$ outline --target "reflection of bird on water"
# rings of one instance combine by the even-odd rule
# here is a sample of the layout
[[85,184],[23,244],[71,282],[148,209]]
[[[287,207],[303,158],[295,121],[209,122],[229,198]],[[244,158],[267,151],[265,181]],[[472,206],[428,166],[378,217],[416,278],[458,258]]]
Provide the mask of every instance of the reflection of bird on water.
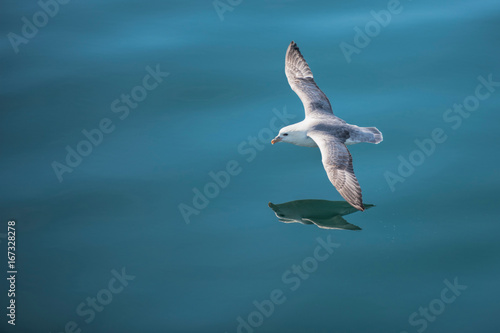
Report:
[[314,80],[312,72],[295,43],[291,42],[287,50],[285,72],[289,83],[292,89],[299,97],[304,105],[305,113],[305,119],[301,122],[284,127],[279,132],[278,136],[272,140],[273,144],[280,141],[308,147],[319,147],[322,157],[322,162],[329,179],[344,199],[357,209],[364,210],[360,185],[354,173],[351,154],[345,145],[367,142],[377,144],[383,140],[382,134],[376,127],[360,127],[349,124],[334,115],[329,101],[325,94],[319,89]]
[[[282,204],[274,204],[270,202],[268,206],[274,211],[280,222],[289,223],[313,224],[321,228],[328,229],[361,230],[361,228],[347,222],[342,216],[343,216],[359,211],[344,201],[333,201],[306,199],[287,202]],[[374,206],[366,203],[365,208],[367,209]]]

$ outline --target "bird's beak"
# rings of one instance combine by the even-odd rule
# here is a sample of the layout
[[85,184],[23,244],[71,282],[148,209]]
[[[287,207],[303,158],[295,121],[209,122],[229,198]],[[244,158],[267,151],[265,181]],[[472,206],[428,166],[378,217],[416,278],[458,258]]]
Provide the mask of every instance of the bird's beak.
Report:
[[278,136],[272,140],[271,143],[274,144],[283,140],[282,139],[280,136]]

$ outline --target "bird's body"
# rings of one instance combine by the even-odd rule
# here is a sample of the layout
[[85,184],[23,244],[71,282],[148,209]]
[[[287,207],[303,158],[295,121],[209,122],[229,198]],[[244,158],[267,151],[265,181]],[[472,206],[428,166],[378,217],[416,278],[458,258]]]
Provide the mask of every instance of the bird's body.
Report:
[[304,105],[306,117],[303,121],[282,128],[279,134],[272,142],[273,144],[280,141],[287,142],[300,146],[311,147],[319,147],[322,155],[322,161],[329,179],[343,197],[354,207],[360,210],[364,210],[361,193],[361,189],[354,173],[351,156],[346,145],[354,144],[363,142],[378,143],[383,140],[382,133],[374,127],[360,127],[349,124],[334,115],[329,101],[325,94],[319,89],[315,82],[311,71],[307,63],[301,54],[296,44],[292,42],[287,50],[285,72],[289,83],[292,89],[299,97]]
[[370,127],[366,128],[348,124],[340,118],[333,116],[334,117],[316,118],[307,118],[300,122],[286,127],[288,135],[286,142],[291,143],[295,145],[309,147],[318,147],[317,143],[312,138],[308,136],[308,132],[319,131],[324,131],[332,134],[346,145],[350,145],[364,142],[377,143],[381,141],[381,138]]

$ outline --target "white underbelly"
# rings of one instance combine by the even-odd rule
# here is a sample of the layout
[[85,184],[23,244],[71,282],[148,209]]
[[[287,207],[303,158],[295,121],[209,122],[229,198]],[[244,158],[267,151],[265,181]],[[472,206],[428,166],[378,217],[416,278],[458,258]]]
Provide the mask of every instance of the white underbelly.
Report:
[[307,138],[299,141],[297,141],[291,142],[294,144],[299,146],[310,147],[318,147],[316,143],[311,138],[307,137],[305,137]]
[[358,141],[354,141],[349,139],[351,138],[347,139],[345,142],[345,145],[351,145],[356,144],[361,142]]

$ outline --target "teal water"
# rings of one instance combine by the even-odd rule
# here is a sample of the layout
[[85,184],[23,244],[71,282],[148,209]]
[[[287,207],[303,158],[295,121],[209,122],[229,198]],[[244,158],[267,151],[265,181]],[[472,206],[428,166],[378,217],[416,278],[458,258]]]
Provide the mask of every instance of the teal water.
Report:
[[[494,0],[401,1],[385,27],[371,23],[370,41],[360,39],[348,62],[340,45],[355,47],[355,30],[374,20],[371,11],[388,10],[388,1],[231,1],[220,19],[212,1],[69,1],[29,38],[22,37],[23,17],[30,21],[40,8],[36,1],[4,3],[1,13],[1,162],[0,266],[7,277],[7,220],[16,220],[16,327],[7,324],[8,283],[2,278],[0,332],[436,332],[498,332],[499,231],[498,221],[500,86],[485,81],[500,82],[500,4]],[[303,119],[303,105],[289,87],[284,74],[284,54],[290,41],[296,41],[312,69],[317,83],[331,100],[335,114],[353,124],[378,127],[384,135],[383,143],[350,146],[365,202],[376,206],[342,218],[363,230],[332,230],[299,223],[281,223],[268,205],[308,199],[343,200],[327,179],[317,149],[270,143],[273,127]],[[68,148],[88,155],[67,160]],[[88,145],[83,130],[93,134],[94,145]],[[120,100],[133,92],[140,102]],[[209,198],[194,197],[197,190],[209,192]],[[467,110],[452,109],[466,102]]]

